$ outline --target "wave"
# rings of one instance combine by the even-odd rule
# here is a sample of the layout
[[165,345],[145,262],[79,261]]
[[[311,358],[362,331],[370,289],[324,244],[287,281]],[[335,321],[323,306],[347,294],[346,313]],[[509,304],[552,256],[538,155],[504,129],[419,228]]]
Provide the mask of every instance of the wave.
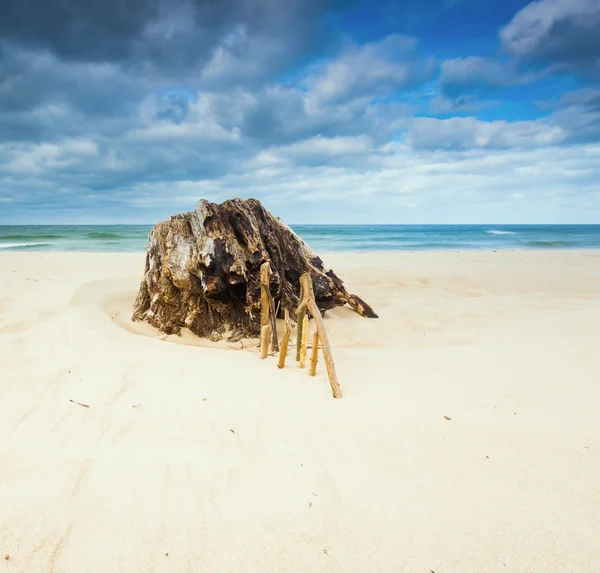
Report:
[[534,241],[529,241],[524,244],[525,247],[540,248],[551,248],[570,247],[574,244],[568,241],[552,240],[532,240]]
[[10,234],[6,235],[0,235],[0,241],[5,240],[20,241],[35,240],[44,239],[42,240],[59,239],[64,238],[64,235],[54,234]]
[[35,247],[44,246],[48,246],[52,243],[44,242],[32,242],[24,243],[20,243],[8,243],[0,244],[0,249],[25,249]]
[[119,240],[123,238],[120,234],[116,233],[106,232],[88,232],[85,236],[86,238],[95,240],[99,239],[110,240]]
[[510,231],[494,230],[486,230],[485,233],[495,235],[515,235],[518,233]]

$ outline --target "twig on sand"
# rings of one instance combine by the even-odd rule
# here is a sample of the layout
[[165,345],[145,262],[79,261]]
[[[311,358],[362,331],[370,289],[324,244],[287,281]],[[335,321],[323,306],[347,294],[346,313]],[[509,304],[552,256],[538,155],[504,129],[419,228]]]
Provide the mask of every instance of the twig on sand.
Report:
[[77,404],[83,407],[87,408],[91,407],[87,404],[86,404],[70,399],[69,401],[73,403]]

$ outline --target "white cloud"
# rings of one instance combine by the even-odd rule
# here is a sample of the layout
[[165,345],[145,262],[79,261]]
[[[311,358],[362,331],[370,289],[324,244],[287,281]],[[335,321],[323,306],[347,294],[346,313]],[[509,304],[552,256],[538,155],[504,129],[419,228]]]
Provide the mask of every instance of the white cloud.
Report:
[[325,138],[327,137],[318,136],[305,140],[299,141],[290,145],[283,147],[278,150],[280,155],[292,157],[301,157],[324,156],[329,158],[337,156],[349,156],[366,153],[370,151],[372,147],[372,142],[368,136],[364,135],[363,136],[343,137]]
[[[407,142],[391,142],[378,146],[360,138],[332,138],[254,151],[246,149],[246,158],[238,153],[228,159],[228,167],[214,175],[172,178],[173,172],[157,169],[154,181],[122,183],[111,193],[92,193],[79,183],[94,175],[81,170],[71,174],[72,185],[61,192],[69,204],[81,204],[82,196],[97,205],[95,218],[127,212],[129,222],[151,222],[191,208],[200,196],[219,202],[232,196],[257,197],[269,208],[289,222],[385,222],[389,223],[448,222],[594,222],[600,215],[600,144],[590,144],[567,147],[476,148],[466,149],[414,148]],[[31,199],[36,201],[41,211],[55,200],[51,190],[58,180],[44,172],[30,171],[20,177],[18,186],[8,180],[0,181],[6,195],[28,187]],[[315,162],[311,154],[315,145],[332,158],[331,162]],[[56,150],[35,149],[34,156],[57,157]],[[87,165],[99,173],[105,169],[105,163]],[[128,168],[147,170],[147,164]]]
[[336,58],[324,64],[322,68],[307,77],[304,82],[312,97],[321,105],[332,103],[340,103],[366,96],[371,98],[424,83],[429,79],[435,70],[436,63],[434,58],[420,57],[416,51],[416,41],[409,36],[391,35],[379,41],[358,46],[354,45],[349,46]]
[[58,171],[88,164],[98,155],[98,145],[94,141],[87,139],[69,139],[59,144],[42,143],[37,145],[24,144],[9,146],[4,146],[4,154],[7,159],[4,168],[7,172],[15,174],[42,174],[48,171]]
[[416,118],[411,121],[411,127],[407,137],[407,142],[415,148],[432,149],[487,149],[537,148],[556,144],[561,142],[565,137],[565,132],[558,126],[552,125],[545,121],[532,121],[510,122],[502,120],[487,122],[479,120],[473,117],[456,117],[448,119],[424,118]]

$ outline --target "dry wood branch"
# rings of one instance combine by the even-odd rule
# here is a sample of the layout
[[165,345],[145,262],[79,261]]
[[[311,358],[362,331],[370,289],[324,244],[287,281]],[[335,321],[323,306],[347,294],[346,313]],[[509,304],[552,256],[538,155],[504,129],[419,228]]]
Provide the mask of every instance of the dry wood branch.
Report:
[[271,334],[271,328],[270,324],[262,326],[261,335],[261,359],[266,359],[269,349],[269,342]]
[[269,262],[265,262],[261,266],[261,327],[267,324],[271,325],[272,340],[271,338],[273,352],[278,352],[279,348],[277,333],[276,320],[277,316],[274,301],[270,289],[270,278],[272,274]]
[[83,407],[87,408],[91,407],[87,404],[86,404],[70,399],[69,401],[72,403],[74,403]]
[[300,303],[297,309],[296,324],[297,322],[296,345],[296,361],[300,361],[301,350],[303,329],[304,322],[304,318],[306,314],[307,305],[304,296],[304,292],[300,284]]
[[327,371],[334,398],[342,398],[341,390],[336,373],[328,337],[323,318],[315,301],[311,277],[309,273],[304,273],[300,278],[304,297],[307,302],[307,307],[314,320],[321,344]]
[[291,328],[286,328],[283,337],[280,349],[280,353],[279,357],[278,366],[280,369],[285,367],[285,363],[287,355],[288,346],[291,335]]
[[313,337],[312,353],[311,357],[310,366],[310,372],[309,372],[311,376],[315,376],[317,366],[318,358],[319,338],[318,331],[315,331]]
[[274,301],[271,295],[270,290],[268,294],[270,308],[270,312],[272,333],[272,349],[274,352],[278,352],[279,348],[276,321],[277,315],[274,306]]
[[287,308],[284,312],[285,327],[282,341],[281,345],[279,358],[278,365],[279,368],[284,368],[287,355],[287,352],[292,330],[289,311]]
[[261,295],[260,299],[261,303],[261,328],[270,323],[270,307],[268,295],[269,295],[269,280],[271,273],[269,262],[264,262],[260,268]]
[[308,323],[309,319],[306,313],[303,318],[302,329],[301,343],[300,354],[299,367],[304,368],[306,363],[307,345],[308,332],[309,328],[308,327]]

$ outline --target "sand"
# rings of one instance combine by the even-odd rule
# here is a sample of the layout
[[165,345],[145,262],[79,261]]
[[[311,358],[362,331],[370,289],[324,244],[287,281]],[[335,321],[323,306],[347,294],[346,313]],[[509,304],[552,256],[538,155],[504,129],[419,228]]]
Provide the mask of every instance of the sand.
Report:
[[143,254],[0,253],[0,571],[21,572],[416,572],[431,573],[555,572],[598,573],[600,565],[600,252],[502,252],[349,254],[324,256],[325,261],[381,314],[380,320],[365,320],[348,309],[337,309],[326,316],[344,399],[332,400],[322,362],[315,379],[294,366],[278,371],[275,357],[261,362],[256,351],[196,346],[191,336],[162,340],[156,331],[127,321],[143,268]]

